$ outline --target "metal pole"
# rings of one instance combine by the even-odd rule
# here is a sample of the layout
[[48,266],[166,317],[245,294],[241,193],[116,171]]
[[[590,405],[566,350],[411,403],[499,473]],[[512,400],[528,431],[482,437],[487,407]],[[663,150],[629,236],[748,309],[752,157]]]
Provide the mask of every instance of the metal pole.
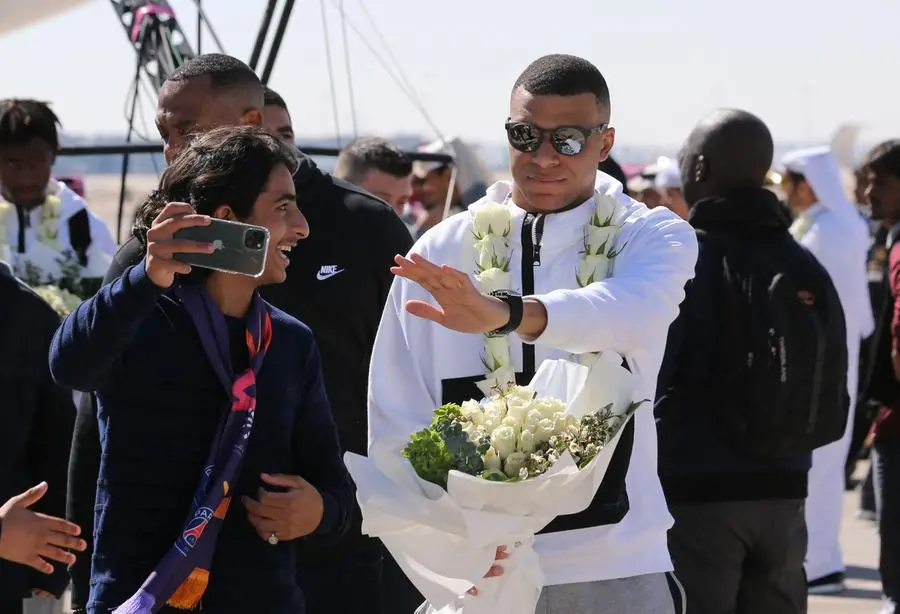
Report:
[[264,12],[262,21],[254,45],[249,62],[249,66],[256,71],[264,45],[266,39],[270,28],[275,9],[277,5],[277,0],[269,0]]
[[274,36],[271,48],[270,48],[265,67],[261,76],[261,80],[264,84],[268,84],[269,79],[273,70],[283,39],[295,2],[295,0],[286,0],[277,29]]

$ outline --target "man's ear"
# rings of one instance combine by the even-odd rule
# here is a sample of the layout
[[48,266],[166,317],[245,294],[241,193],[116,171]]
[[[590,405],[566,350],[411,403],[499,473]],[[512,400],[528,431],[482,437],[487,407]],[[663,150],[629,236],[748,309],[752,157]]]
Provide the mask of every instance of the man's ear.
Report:
[[213,212],[212,217],[219,219],[233,221],[237,219],[232,209],[227,205],[221,205]]
[[610,127],[604,132],[602,136],[603,142],[603,146],[601,162],[607,159],[614,145],[616,132],[614,128]]
[[691,172],[693,183],[702,183],[708,177],[709,169],[708,161],[703,154],[699,154],[695,157]]
[[263,118],[262,111],[256,108],[252,108],[245,112],[242,116],[239,123],[241,125],[248,125],[260,127],[263,123]]

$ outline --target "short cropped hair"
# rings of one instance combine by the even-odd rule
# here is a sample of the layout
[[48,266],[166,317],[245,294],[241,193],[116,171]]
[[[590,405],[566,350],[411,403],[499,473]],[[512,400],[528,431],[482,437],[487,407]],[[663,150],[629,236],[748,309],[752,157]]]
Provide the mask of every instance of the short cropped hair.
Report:
[[57,127],[61,125],[57,116],[46,103],[31,99],[8,99],[0,101],[0,147],[23,145],[35,138],[47,143],[55,152],[59,147],[59,140]]
[[251,215],[257,198],[265,189],[271,172],[278,165],[285,165],[291,173],[295,172],[299,163],[298,153],[295,149],[264,130],[253,126],[223,126],[200,135],[168,166],[161,176],[158,189],[152,192],[141,206],[132,232],[146,246],[146,233],[161,210],[170,202],[190,203],[199,214],[212,215],[218,206],[227,202],[240,221]]
[[400,178],[409,176],[412,172],[412,162],[407,155],[386,139],[375,137],[357,139],[340,151],[333,175],[355,184],[361,182],[370,171],[375,170]]
[[598,69],[588,60],[573,55],[561,54],[551,54],[539,58],[530,64],[520,75],[513,86],[513,93],[520,87],[534,95],[572,96],[589,93],[596,98],[598,107],[605,108],[610,107],[610,93],[606,80]]
[[900,139],[894,139],[881,143],[872,149],[867,156],[865,167],[872,170],[875,174],[885,174],[900,178]]
[[264,86],[254,71],[243,61],[225,54],[212,53],[197,56],[188,60],[169,75],[166,80],[172,82],[186,81],[193,78],[208,77],[212,89],[222,91],[246,91],[256,105],[262,109],[264,102]]
[[272,89],[268,87],[265,87],[264,94],[264,102],[265,106],[274,106],[289,111],[286,103],[282,96]]

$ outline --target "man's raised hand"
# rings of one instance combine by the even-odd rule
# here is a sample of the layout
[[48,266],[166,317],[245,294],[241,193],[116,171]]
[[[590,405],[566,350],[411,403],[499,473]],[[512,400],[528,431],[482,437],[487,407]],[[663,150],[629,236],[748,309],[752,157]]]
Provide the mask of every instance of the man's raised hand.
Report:
[[408,258],[400,255],[395,257],[396,266],[391,268],[392,273],[416,283],[429,292],[438,304],[438,308],[425,301],[412,300],[407,302],[406,310],[413,315],[433,321],[449,329],[465,333],[486,333],[502,327],[508,322],[510,315],[508,306],[500,299],[482,294],[474,285],[468,275],[447,265],[440,266],[417,254],[411,254]]

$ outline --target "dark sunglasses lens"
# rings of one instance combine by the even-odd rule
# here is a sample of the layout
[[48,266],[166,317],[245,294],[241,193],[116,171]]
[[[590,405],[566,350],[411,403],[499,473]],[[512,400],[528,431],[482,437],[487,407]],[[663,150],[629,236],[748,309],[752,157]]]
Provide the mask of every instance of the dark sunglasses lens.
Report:
[[585,135],[580,131],[572,127],[560,127],[553,131],[551,138],[553,147],[561,154],[567,156],[573,156],[579,154],[582,150],[585,144]]
[[519,151],[528,152],[534,151],[539,147],[541,140],[541,131],[531,124],[527,123],[509,123],[507,126],[508,139],[511,146]]

